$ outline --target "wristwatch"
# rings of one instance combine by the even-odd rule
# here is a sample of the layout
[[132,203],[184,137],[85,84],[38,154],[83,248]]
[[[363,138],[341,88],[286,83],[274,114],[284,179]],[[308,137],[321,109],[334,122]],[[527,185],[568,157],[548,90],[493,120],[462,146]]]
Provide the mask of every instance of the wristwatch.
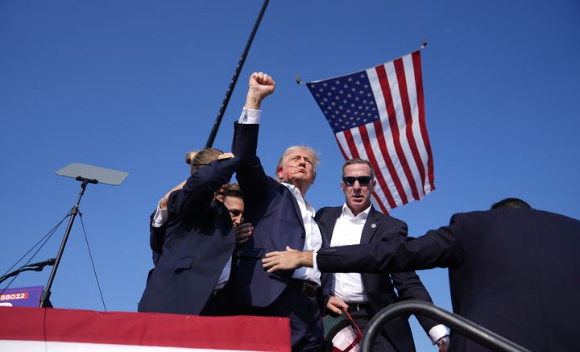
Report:
[[436,344],[439,348],[440,347],[444,344],[450,341],[450,339],[448,335],[446,335],[444,336],[437,341]]

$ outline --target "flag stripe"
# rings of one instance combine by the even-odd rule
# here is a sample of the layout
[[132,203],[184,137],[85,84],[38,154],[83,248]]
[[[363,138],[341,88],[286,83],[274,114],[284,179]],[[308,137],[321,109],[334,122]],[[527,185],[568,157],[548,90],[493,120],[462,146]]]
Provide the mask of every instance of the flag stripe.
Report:
[[[401,203],[401,199],[397,190],[396,186],[393,181],[386,165],[386,162],[388,158],[388,150],[382,150],[378,139],[384,139],[383,130],[380,120],[366,125],[369,137],[369,141],[376,163],[373,163],[373,168],[375,172],[375,177],[379,180],[379,185],[374,189],[377,196],[376,202],[387,203],[387,193],[392,198],[396,206]],[[380,182],[381,177],[385,182]],[[375,127],[379,125],[379,129]]]
[[[382,154],[381,160],[385,161],[374,165],[375,173],[382,173],[390,175],[395,187],[389,182],[389,190],[376,190],[379,194],[383,191],[386,192],[390,191],[397,205],[405,204],[404,201],[408,198],[404,192],[400,193],[403,188],[401,185],[401,178],[399,177],[402,173],[401,165],[398,158],[393,141],[387,114],[387,107],[385,101],[382,97],[379,80],[375,68],[366,70],[370,85],[373,89],[373,95],[377,103],[380,119],[375,120],[373,124],[379,127],[375,129],[376,131],[376,137],[379,143],[377,146],[378,150],[378,154]],[[387,165],[393,166],[392,171]],[[382,201],[386,201],[385,197]]]
[[[404,155],[404,160],[407,164],[408,169],[410,173],[405,174],[404,184],[405,186],[405,191],[408,197],[413,200],[417,199],[419,193],[418,189],[419,187],[417,183],[419,174],[415,164],[413,158],[406,132],[407,122],[405,118],[401,98],[401,93],[399,86],[398,79],[394,63],[391,62],[384,65],[386,70],[386,74],[391,90],[392,98],[398,129],[398,136],[401,148]],[[411,174],[411,178],[407,176]]]
[[[374,165],[378,165],[377,160],[374,155],[365,125],[359,127],[360,134],[363,140],[363,149],[364,147],[367,155],[367,159]],[[381,172],[375,174],[380,185],[382,190],[388,189],[387,185]],[[393,208],[397,206],[390,192],[384,192],[390,207]]]
[[[374,165],[375,171],[387,173],[388,170],[397,189],[391,187],[391,191],[394,195],[397,205],[407,204],[409,198],[404,187],[407,183],[402,166],[399,160],[390,126],[388,122],[389,118],[387,112],[389,109],[393,117],[394,113],[392,105],[387,108],[385,101],[382,97],[379,80],[375,68],[367,70],[370,83],[374,88],[375,99],[377,99],[377,104],[379,108],[381,119],[374,122],[375,124],[380,123],[381,127],[376,129],[381,131],[379,142],[379,151],[383,153],[385,164]],[[391,165],[392,169],[387,166]]]
[[412,178],[405,178],[405,189],[409,198],[416,201],[420,196],[419,190],[422,188],[418,182],[420,177],[420,176],[412,154],[411,147],[406,132],[407,124],[401,99],[401,92],[395,67],[394,62],[389,63],[385,64],[387,75],[392,92],[395,109],[396,118],[399,130],[399,135],[401,147],[404,154],[405,160],[408,164],[412,177]]
[[343,137],[343,133],[342,132],[336,134],[335,137],[339,146],[339,148],[344,159],[347,160],[351,158],[346,154],[344,149],[343,146],[341,137]]
[[425,193],[426,179],[426,174],[425,170],[427,166],[425,162],[427,156],[421,136],[421,132],[418,119],[416,85],[413,62],[411,56],[405,56],[402,61],[405,72],[405,79],[407,87],[407,93],[410,106],[410,117],[413,122],[411,126],[411,130],[416,146],[419,159],[416,163],[422,167],[423,172],[422,176],[417,178],[417,186],[419,191],[419,195],[422,199]]
[[[389,79],[387,77],[387,72],[386,68],[387,64],[375,67],[378,76],[382,94],[387,107],[388,117],[387,117],[395,148],[403,173],[399,172],[401,176],[405,175],[406,182],[412,193],[414,199],[418,199],[418,194],[416,189],[413,175],[406,156],[403,149],[399,123],[395,109],[395,104],[392,95],[391,86],[396,87],[396,84],[390,85]],[[405,124],[403,119],[401,125]]]
[[[402,185],[398,174],[393,164],[387,145],[383,131],[382,124],[380,121],[374,121],[375,129],[378,133],[377,134],[377,141],[379,145],[379,150],[384,151],[384,163],[390,177],[396,188],[397,192],[397,196],[400,198],[401,202],[397,202],[397,204],[404,204],[408,203],[408,199]],[[383,168],[384,167],[379,167],[379,173]],[[375,173],[377,172],[375,169]]]
[[354,141],[352,130],[347,130],[343,132],[346,140],[348,149],[350,152],[350,157],[353,158],[358,158],[360,157]]
[[[393,61],[398,82],[402,108],[405,122],[405,132],[410,149],[414,161],[414,165],[418,168],[420,179],[415,181],[423,182],[425,173],[415,140],[412,129],[413,122],[411,114],[409,99],[409,93],[408,93],[404,67],[402,63],[402,59],[398,59]],[[415,199],[418,200],[422,198],[417,191],[417,194],[414,193]],[[415,188],[419,191],[422,187]]]
[[435,190],[434,177],[434,169],[433,160],[429,137],[428,136],[425,117],[424,96],[422,78],[421,58],[420,51],[412,53],[413,66],[415,75],[415,84],[417,95],[417,101],[418,119],[421,132],[421,136],[427,156],[428,183],[425,189],[425,194],[428,194],[430,191]]
[[382,213],[389,215],[388,209],[384,206],[385,202],[377,195],[376,190],[372,192],[372,195],[375,200],[377,203]]

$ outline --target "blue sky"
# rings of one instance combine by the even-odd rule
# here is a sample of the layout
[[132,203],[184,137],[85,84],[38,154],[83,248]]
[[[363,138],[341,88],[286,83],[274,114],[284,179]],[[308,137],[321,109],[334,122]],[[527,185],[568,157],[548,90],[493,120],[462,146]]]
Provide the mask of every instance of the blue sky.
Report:
[[[204,146],[262,1],[126,1],[0,1],[0,106],[3,171],[0,176],[1,212],[4,216],[0,250],[0,269],[2,274],[68,213],[78,196],[80,182],[53,174],[72,161],[129,172],[129,176],[121,186],[89,185],[80,207],[108,311],[135,311],[152,264],[148,242],[148,216],[165,192],[188,176],[184,153]],[[344,202],[339,186],[342,157],[328,124],[306,87],[295,84],[296,73],[305,81],[314,81],[357,71],[400,57],[418,48],[425,38],[430,44],[421,52],[427,124],[434,157],[436,189],[423,200],[393,210],[391,215],[406,221],[414,237],[448,223],[452,213],[489,208],[490,204],[508,196],[522,197],[535,207],[579,218],[577,179],[580,168],[580,127],[576,103],[580,96],[579,69],[580,2],[569,0],[545,1],[329,1],[272,1],[268,7],[213,146],[226,150],[230,147],[233,123],[243,106],[249,75],[255,71],[268,72],[277,82],[276,93],[265,102],[258,152],[267,171],[272,171],[286,146],[305,143],[319,151],[322,159],[317,179],[306,198],[317,208]],[[56,307],[103,310],[80,223],[77,217],[52,288],[52,302]],[[437,305],[451,310],[446,269],[418,272]],[[46,285],[50,270],[22,273],[11,287]],[[66,226],[66,221],[31,262],[55,257]],[[418,351],[433,348],[413,322]]]

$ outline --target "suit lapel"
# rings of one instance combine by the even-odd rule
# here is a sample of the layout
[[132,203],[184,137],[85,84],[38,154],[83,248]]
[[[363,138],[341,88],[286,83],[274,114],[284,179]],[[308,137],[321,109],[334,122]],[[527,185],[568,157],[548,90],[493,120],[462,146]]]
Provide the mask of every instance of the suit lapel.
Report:
[[299,220],[299,222],[301,225],[303,232],[304,236],[306,232],[305,227],[302,216],[301,210],[297,200],[292,193],[292,191],[285,186],[281,184],[279,186],[284,188],[286,190],[282,191],[285,192],[286,196],[290,198],[292,202],[295,215]]
[[361,239],[361,244],[370,243],[372,239],[377,232],[380,226],[379,219],[377,213],[371,205],[371,208],[366,222],[363,228]]
[[340,216],[342,211],[342,207],[336,207],[329,209],[326,214],[325,219],[321,219],[325,233],[328,238],[329,243],[331,242],[334,229],[337,220]]

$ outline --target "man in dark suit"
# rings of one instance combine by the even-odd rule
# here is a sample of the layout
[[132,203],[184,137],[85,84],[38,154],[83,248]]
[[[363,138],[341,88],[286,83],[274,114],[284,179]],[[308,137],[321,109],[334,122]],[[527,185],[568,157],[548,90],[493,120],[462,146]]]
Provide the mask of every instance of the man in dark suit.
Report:
[[[580,307],[575,300],[580,296],[580,257],[575,250],[580,247],[580,221],[562,215],[532,209],[523,201],[511,198],[494,205],[490,211],[479,211],[453,215],[449,226],[430,231],[420,238],[400,238],[395,241],[378,244],[326,248],[319,251],[316,257],[318,267],[321,271],[392,272],[445,267],[449,268],[451,297],[454,312],[533,351],[571,351],[577,348],[576,330],[580,323]],[[272,272],[278,270],[313,264],[313,252],[287,251],[269,254],[263,264]],[[458,334],[452,334],[449,351],[482,351],[487,350]]]
[[[352,159],[343,164],[341,188],[345,196],[345,204],[341,207],[328,207],[320,209],[316,216],[324,231],[330,238],[330,246],[340,246],[357,244],[389,242],[396,238],[407,236],[407,225],[402,221],[376,211],[371,203],[371,194],[375,186],[374,171],[371,162],[361,159]],[[378,311],[395,302],[405,300],[420,300],[432,303],[431,297],[414,271],[403,273],[335,273],[330,298],[326,308],[337,314],[341,314],[341,309],[346,309],[364,334],[370,320]],[[390,322],[378,337],[372,351],[416,351],[407,317],[400,317]],[[418,316],[419,322],[434,344],[442,345],[448,333],[446,327],[426,317]]]
[[229,212],[223,203],[214,199],[214,193],[223,185],[228,182],[240,163],[240,159],[216,149],[207,148],[196,154],[191,167],[191,176],[182,187],[169,195],[167,203],[168,217],[167,226],[160,255],[148,281],[139,305],[139,312],[156,312],[190,314],[215,315],[219,313],[214,300],[214,292],[223,287],[229,278],[232,254],[235,246],[235,237]]
[[314,219],[315,211],[304,198],[315,178],[315,168],[319,158],[311,148],[303,146],[289,147],[282,157],[276,170],[277,181],[266,175],[256,154],[261,101],[274,91],[274,81],[265,73],[253,73],[250,78],[250,88],[241,118],[236,124],[232,152],[243,161],[235,174],[244,194],[245,208],[244,219],[255,227],[248,242],[240,247],[235,253],[231,279],[226,290],[230,293],[226,301],[237,306],[236,313],[243,314],[290,317],[292,348],[296,351],[316,351],[321,349],[323,340],[322,313],[324,309],[323,287],[327,287],[325,278],[315,269],[290,270],[269,274],[261,267],[261,260],[266,252],[292,247],[317,250],[324,245],[324,237]]

